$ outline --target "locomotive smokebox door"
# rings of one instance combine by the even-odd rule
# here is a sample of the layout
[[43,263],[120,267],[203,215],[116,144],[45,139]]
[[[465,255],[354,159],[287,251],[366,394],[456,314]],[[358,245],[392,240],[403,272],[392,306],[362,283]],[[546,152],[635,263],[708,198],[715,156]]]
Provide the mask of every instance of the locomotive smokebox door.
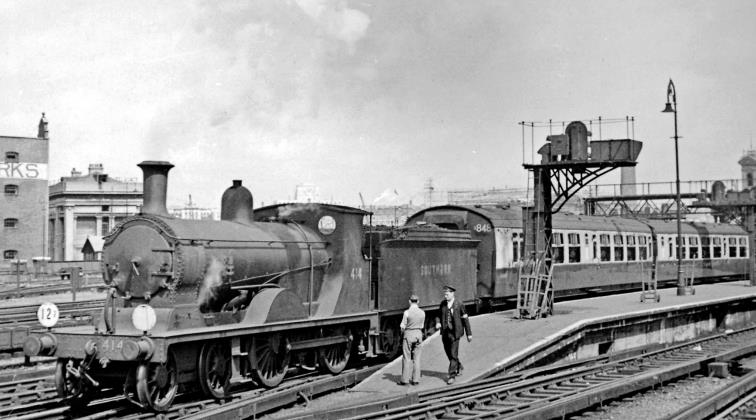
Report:
[[111,242],[108,250],[106,263],[110,266],[118,265],[120,269],[114,276],[112,280],[114,285],[122,295],[129,295],[137,298],[152,297],[158,294],[169,279],[164,276],[154,274],[169,272],[172,264],[171,258],[172,254],[164,251],[172,249],[172,247],[161,233],[153,227],[135,221],[117,234],[117,239]]

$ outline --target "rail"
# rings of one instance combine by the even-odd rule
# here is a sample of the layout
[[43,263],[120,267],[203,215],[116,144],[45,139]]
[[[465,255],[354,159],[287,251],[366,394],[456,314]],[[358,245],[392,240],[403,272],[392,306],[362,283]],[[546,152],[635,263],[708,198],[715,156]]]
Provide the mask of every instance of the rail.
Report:
[[[349,369],[336,376],[321,374],[315,376],[308,374],[290,378],[278,388],[270,390],[258,389],[248,390],[232,394],[224,401],[200,398],[195,394],[185,394],[178,397],[183,401],[176,402],[169,412],[159,414],[158,418],[183,419],[200,419],[211,418],[215,420],[253,417],[279,409],[296,401],[307,400],[319,394],[347,388],[353,385],[381,368],[384,364],[363,368]],[[52,418],[69,419],[107,419],[126,418],[130,419],[153,418],[154,413],[146,413],[127,401],[122,395],[115,395],[120,389],[107,391],[86,407],[72,411],[56,394],[50,384],[52,377],[46,377],[25,379],[11,385],[20,391],[14,404],[0,404],[0,418],[11,414],[15,420],[46,419]],[[0,393],[0,403],[4,397]]]
[[[385,400],[373,405],[362,403],[362,409],[354,418],[391,420],[421,418],[545,418],[560,417],[580,411],[600,402],[610,400],[702,369],[709,363],[720,360],[729,360],[756,352],[756,326],[729,334],[720,334],[679,345],[616,361],[580,367],[574,367],[541,376],[519,380],[507,375],[397,397],[396,402]],[[324,413],[311,413],[296,418],[315,418]],[[341,412],[354,412],[358,407],[343,407]],[[338,410],[328,410],[335,416],[322,418],[341,418],[337,414]],[[397,407],[388,410],[384,407]]]

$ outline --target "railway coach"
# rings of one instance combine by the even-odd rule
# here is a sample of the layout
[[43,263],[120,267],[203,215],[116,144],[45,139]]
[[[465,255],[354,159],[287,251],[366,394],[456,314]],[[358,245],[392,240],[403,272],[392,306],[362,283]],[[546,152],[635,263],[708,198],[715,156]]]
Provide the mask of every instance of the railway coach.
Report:
[[[553,215],[552,255],[553,259],[553,283],[556,297],[619,290],[639,289],[643,276],[649,277],[654,267],[658,282],[665,283],[677,282],[677,235],[676,222],[607,217],[560,214]],[[501,304],[515,297],[517,292],[518,264],[523,260],[524,242],[522,208],[508,205],[488,206],[479,205],[471,206],[444,205],[424,209],[409,217],[405,225],[432,224],[451,229],[461,229],[470,231],[472,238],[481,241],[478,249],[476,296],[484,306]],[[743,278],[747,276],[749,265],[748,234],[742,227],[728,224],[683,222],[681,228],[683,270],[697,280],[710,281]]]

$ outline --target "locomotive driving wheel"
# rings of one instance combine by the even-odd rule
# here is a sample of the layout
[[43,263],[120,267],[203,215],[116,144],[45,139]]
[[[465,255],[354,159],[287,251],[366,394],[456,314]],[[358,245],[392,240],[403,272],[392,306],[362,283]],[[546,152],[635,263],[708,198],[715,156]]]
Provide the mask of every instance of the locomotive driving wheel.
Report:
[[170,407],[174,399],[178,392],[178,381],[176,365],[171,354],[165,363],[150,363],[146,362],[142,363],[137,367],[136,384],[137,395],[141,404],[156,411],[167,411]]
[[225,397],[228,391],[230,385],[231,371],[231,351],[227,342],[223,341],[215,341],[204,344],[200,352],[198,363],[198,373],[200,382],[200,386],[204,394],[210,397],[218,399]]
[[402,336],[401,338],[400,320],[396,318],[388,318],[383,320],[381,328],[382,334],[382,347],[385,355],[388,359],[393,360],[400,354]]
[[81,361],[72,359],[58,359],[55,371],[55,384],[58,396],[65,399],[68,404],[74,408],[80,408],[87,405],[91,398],[87,384],[81,375],[79,368]]
[[280,384],[286,373],[289,362],[289,354],[287,342],[281,334],[274,333],[267,335],[253,337],[250,352],[250,357],[253,358],[254,374],[256,381],[266,387],[271,388],[275,387]]
[[349,361],[353,339],[350,331],[346,329],[346,332],[338,331],[336,332],[336,336],[342,336],[346,338],[346,341],[324,347],[319,350],[319,357],[320,365],[323,370],[332,374],[337,374],[343,371]]

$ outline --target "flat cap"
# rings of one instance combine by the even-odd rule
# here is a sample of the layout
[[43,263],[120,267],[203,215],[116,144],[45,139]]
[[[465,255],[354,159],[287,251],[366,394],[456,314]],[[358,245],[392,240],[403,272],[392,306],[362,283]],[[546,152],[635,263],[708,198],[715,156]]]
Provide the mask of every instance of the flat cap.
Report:
[[409,298],[409,300],[415,302],[419,301],[419,299],[417,295],[416,294],[412,294]]
[[449,291],[454,292],[457,290],[452,286],[448,285],[444,285],[442,289],[444,291]]

